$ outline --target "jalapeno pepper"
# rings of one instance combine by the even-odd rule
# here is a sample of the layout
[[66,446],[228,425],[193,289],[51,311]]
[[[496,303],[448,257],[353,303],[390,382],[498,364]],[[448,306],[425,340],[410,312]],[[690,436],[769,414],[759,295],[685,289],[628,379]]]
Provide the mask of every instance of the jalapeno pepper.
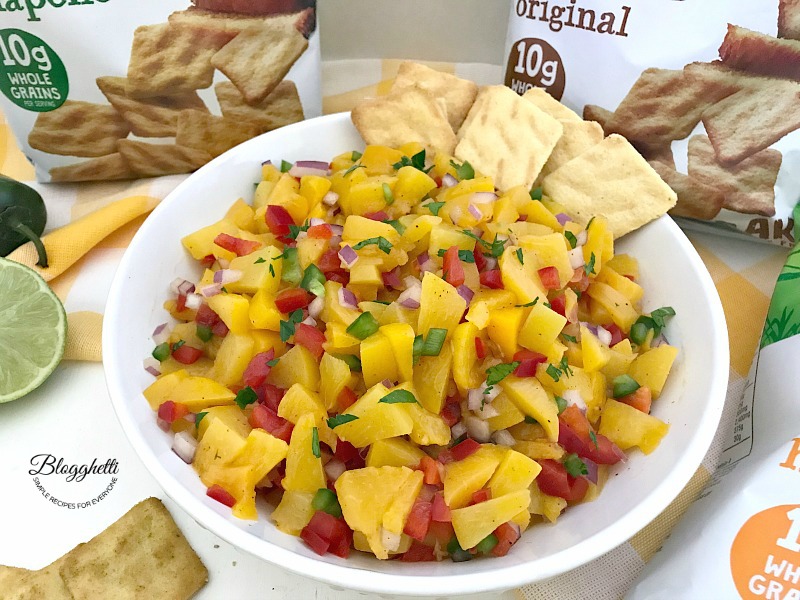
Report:
[[20,246],[29,241],[33,242],[37,250],[39,259],[37,263],[40,267],[46,268],[48,263],[46,251],[40,237],[45,227],[47,215],[45,205],[43,200],[37,191],[22,183],[7,177],[0,175],[0,256],[6,256]]

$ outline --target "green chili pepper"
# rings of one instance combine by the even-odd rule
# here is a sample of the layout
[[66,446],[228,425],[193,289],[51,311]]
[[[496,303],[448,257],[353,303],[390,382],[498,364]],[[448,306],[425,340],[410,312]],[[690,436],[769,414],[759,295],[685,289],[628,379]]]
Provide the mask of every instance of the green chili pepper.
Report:
[[47,217],[44,201],[38,192],[31,187],[7,177],[0,175],[0,256],[6,256],[20,246],[29,241],[35,245],[39,259],[37,264],[45,269],[48,265],[47,253],[40,238],[45,226]]

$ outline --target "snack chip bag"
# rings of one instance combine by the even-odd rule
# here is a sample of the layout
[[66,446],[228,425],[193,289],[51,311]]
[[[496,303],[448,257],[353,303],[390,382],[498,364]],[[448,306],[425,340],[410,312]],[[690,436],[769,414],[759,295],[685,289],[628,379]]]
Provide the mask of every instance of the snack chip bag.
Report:
[[51,2],[31,0],[8,2],[0,0],[0,106],[40,181],[65,182],[126,179],[191,172],[232,147],[262,133],[321,113],[319,36],[316,30],[316,0],[255,0],[249,3],[230,0],[143,0],[135,3],[118,0]]
[[664,0],[614,4],[599,0],[513,0],[506,44],[505,84],[521,95],[538,87],[603,128],[605,135],[616,133],[626,137],[679,196],[677,204],[669,212],[686,228],[740,235],[789,247],[794,246],[792,210],[800,197],[800,3],[796,0],[708,0],[704,2]]

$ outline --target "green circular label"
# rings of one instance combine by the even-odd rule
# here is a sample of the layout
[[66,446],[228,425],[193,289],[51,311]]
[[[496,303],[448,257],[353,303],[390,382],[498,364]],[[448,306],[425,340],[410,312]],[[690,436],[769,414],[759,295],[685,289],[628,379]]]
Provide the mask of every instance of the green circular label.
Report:
[[59,56],[41,39],[27,32],[16,29],[2,29],[0,33],[0,91],[14,103],[24,109],[36,112],[46,112],[54,110],[63,104],[67,98],[69,86],[66,70]]

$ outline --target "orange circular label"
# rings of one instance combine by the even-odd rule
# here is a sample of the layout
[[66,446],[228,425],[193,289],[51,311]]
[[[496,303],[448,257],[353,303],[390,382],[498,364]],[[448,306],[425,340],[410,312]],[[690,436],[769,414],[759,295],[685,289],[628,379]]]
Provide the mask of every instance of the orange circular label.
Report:
[[784,505],[771,508],[754,515],[746,521],[737,534],[731,547],[730,562],[733,579],[738,592],[744,600],[758,599],[791,600],[800,600],[800,505]]
[[523,38],[514,43],[509,54],[504,84],[521,95],[533,87],[543,88],[558,101],[562,98],[565,86],[565,73],[562,60],[557,51],[546,41],[535,38]]

